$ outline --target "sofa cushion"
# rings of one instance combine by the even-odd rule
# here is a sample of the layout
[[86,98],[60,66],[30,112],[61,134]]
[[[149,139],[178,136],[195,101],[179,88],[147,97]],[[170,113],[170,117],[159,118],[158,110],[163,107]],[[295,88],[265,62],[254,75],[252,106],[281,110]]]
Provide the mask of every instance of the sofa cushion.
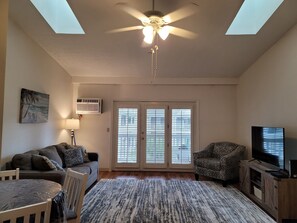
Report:
[[80,149],[68,149],[64,151],[64,153],[65,163],[66,167],[70,167],[84,163],[83,162],[83,157],[82,153]]
[[62,160],[57,151],[55,146],[49,146],[44,148],[40,150],[39,149],[39,154],[43,156],[46,156],[48,159],[56,161],[61,167],[63,164]]
[[200,167],[207,168],[205,169],[217,170],[217,171],[221,170],[221,167],[220,160],[216,158],[201,158],[196,160],[195,161],[195,165],[199,166]]
[[[81,172],[84,169],[84,171],[81,173],[85,173],[92,174],[93,172],[97,173],[98,167],[98,162],[94,161],[92,161],[90,162],[81,164],[76,166],[77,167],[74,167],[70,168],[79,172]],[[75,168],[81,169],[80,168],[82,169],[80,170],[76,170]],[[86,169],[83,168],[88,168]]]
[[91,172],[91,168],[87,166],[84,165],[86,164],[82,164],[80,165],[71,167],[71,169],[80,173],[86,173],[90,175]]
[[46,156],[38,155],[32,155],[32,160],[33,168],[39,170],[45,170],[43,171],[50,170],[57,170],[55,166]]

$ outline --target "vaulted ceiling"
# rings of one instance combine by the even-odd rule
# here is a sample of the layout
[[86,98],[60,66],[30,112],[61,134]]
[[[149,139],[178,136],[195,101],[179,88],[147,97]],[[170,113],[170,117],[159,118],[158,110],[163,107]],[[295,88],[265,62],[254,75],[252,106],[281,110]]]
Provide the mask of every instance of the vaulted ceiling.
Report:
[[[109,30],[123,27],[140,25],[139,21],[115,7],[114,5],[122,0],[67,0],[86,33],[85,35],[67,35],[55,34],[29,0],[10,0],[10,18],[16,23],[73,77],[148,77],[152,74],[150,47],[143,47],[143,35],[141,30],[135,31],[111,34],[105,32]],[[197,13],[173,24],[175,26],[189,30],[198,34],[196,39],[186,39],[171,35],[164,41],[158,39],[157,77],[168,78],[183,78],[238,77],[297,22],[297,0],[285,0],[257,35],[227,36],[225,34],[244,0],[193,0],[198,4]],[[155,0],[155,9],[166,14],[175,10],[190,2],[183,0]],[[150,10],[152,6],[151,0],[125,0],[127,4],[143,12]]]

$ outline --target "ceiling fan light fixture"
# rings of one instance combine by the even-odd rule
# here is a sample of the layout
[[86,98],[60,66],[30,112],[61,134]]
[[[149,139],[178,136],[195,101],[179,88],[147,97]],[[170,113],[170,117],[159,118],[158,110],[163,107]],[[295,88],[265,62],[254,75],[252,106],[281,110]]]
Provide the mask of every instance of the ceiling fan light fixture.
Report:
[[142,25],[138,26],[127,27],[116,29],[109,31],[109,33],[113,33],[129,31],[142,29],[144,37],[144,42],[150,44],[154,43],[155,36],[157,33],[162,40],[166,40],[169,35],[170,34],[181,37],[190,39],[194,39],[196,36],[196,34],[185,29],[180,28],[168,25],[174,22],[183,19],[195,13],[195,8],[193,8],[193,5],[198,6],[195,3],[191,4],[165,15],[161,12],[154,9],[154,0],[152,0],[153,5],[152,10],[143,13],[129,6],[125,3],[119,3],[117,4],[122,10],[141,21]]
[[169,26],[165,26],[161,27],[158,31],[158,33],[162,40],[166,40],[170,32],[169,31]]
[[154,30],[152,26],[145,26],[143,29],[143,33],[145,37],[148,36],[153,36],[153,34]]
[[152,43],[154,39],[154,34],[150,35],[146,35],[144,39],[144,42],[148,44],[152,44]]

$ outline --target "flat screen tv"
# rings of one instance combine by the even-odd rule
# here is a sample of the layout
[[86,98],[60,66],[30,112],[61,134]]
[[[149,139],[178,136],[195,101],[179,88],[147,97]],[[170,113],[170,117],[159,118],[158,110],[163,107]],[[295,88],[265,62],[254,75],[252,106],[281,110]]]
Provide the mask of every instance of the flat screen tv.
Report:
[[285,168],[285,150],[284,152],[285,146],[285,129],[278,127],[270,127],[252,126],[252,155],[253,159],[271,164],[282,170],[286,169]]

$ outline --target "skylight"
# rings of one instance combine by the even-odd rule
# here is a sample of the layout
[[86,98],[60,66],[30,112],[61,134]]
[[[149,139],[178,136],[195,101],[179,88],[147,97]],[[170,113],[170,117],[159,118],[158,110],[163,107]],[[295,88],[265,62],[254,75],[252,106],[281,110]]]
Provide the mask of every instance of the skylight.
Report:
[[31,0],[32,3],[44,18],[54,31],[55,33],[60,34],[85,34],[85,33],[66,0]]
[[244,1],[241,7],[231,25],[227,31],[225,35],[253,35],[257,33],[281,4],[282,4],[283,0],[244,0]]

